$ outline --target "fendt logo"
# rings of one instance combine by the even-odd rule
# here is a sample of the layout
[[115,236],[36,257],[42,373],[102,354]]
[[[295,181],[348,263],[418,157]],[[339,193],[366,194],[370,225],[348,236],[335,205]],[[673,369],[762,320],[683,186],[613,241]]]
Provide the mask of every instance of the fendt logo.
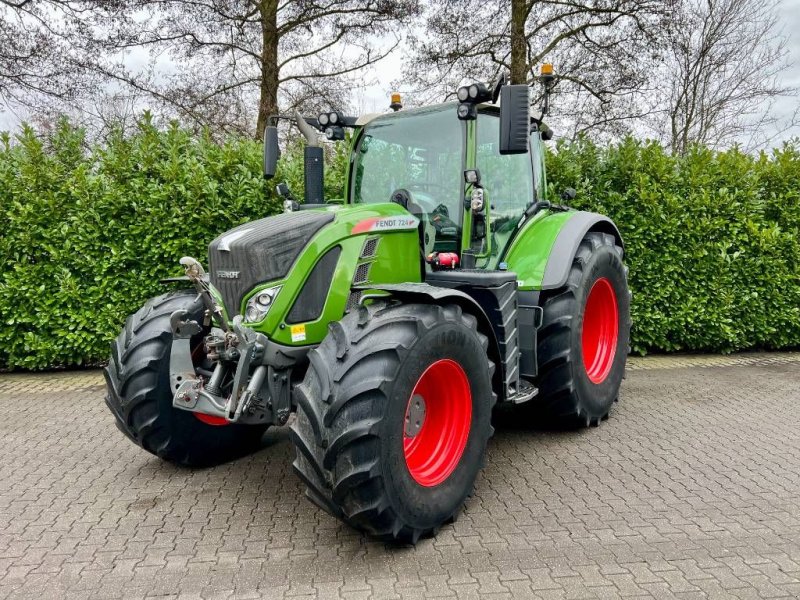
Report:
[[238,279],[240,275],[240,271],[226,271],[216,271],[215,273],[218,278],[223,279]]

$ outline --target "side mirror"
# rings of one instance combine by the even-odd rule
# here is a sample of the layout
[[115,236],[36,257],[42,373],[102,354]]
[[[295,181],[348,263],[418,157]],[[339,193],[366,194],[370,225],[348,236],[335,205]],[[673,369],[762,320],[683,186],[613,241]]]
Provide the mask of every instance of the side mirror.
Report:
[[280,156],[280,151],[278,141],[278,131],[276,126],[266,126],[264,133],[263,158],[263,172],[265,180],[273,178],[276,172],[278,160]]
[[530,123],[529,122],[529,94],[527,85],[520,84],[518,85],[505,85],[500,90],[500,130],[499,151],[501,155],[510,154],[520,154],[528,152]]

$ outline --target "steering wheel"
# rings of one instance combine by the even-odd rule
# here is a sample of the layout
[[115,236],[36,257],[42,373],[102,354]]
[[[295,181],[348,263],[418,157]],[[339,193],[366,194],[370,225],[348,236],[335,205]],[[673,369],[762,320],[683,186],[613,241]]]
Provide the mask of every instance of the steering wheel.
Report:
[[410,212],[421,218],[423,230],[422,239],[422,249],[425,256],[432,253],[437,234],[437,229],[431,221],[431,214],[433,209],[429,205],[428,201],[421,201],[421,199],[416,197],[406,188],[401,188],[392,192],[390,197],[391,201],[399,204],[404,207]]

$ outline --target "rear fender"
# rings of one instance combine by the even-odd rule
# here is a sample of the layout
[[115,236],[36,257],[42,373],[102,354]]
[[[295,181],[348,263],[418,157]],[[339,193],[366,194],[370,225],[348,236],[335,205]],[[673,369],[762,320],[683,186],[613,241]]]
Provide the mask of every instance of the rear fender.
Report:
[[554,242],[546,264],[540,290],[556,289],[565,285],[575,256],[579,246],[585,235],[591,231],[596,231],[609,234],[614,236],[617,244],[624,248],[622,238],[616,225],[608,218],[597,213],[578,211],[563,225]]
[[565,212],[542,212],[526,223],[515,237],[507,253],[501,260],[506,263],[508,270],[517,273],[519,289],[525,291],[555,289],[564,285],[580,242],[588,231],[599,231],[613,235],[618,244],[622,245],[622,239],[617,228],[611,220],[604,216],[596,213],[569,210]]

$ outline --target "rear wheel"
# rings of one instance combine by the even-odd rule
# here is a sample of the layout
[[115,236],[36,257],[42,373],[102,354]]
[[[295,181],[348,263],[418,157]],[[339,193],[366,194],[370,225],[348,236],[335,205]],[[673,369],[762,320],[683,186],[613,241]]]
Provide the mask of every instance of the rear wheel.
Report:
[[476,331],[476,320],[454,305],[387,305],[382,303],[356,310],[330,326],[330,332],[319,347],[309,353],[310,365],[303,383],[296,388],[297,418],[291,429],[296,451],[295,470],[307,486],[307,495],[315,503],[352,526],[383,539],[415,543],[420,537],[435,533],[443,523],[453,519],[472,490],[492,431],[490,420],[494,397],[491,387],[492,364],[486,355],[487,339]]
[[616,245],[614,236],[591,231],[583,239],[578,249],[565,286],[546,295],[543,302],[543,323],[538,333],[539,397],[530,407],[537,417],[569,425],[596,425],[608,415],[610,408],[618,396],[629,348],[630,316],[630,294],[627,284],[627,270],[623,262],[622,248]]
[[[169,380],[169,361],[172,339],[170,315],[177,310],[186,310],[190,318],[202,324],[204,313],[203,305],[194,291],[180,291],[149,299],[142,308],[127,319],[124,329],[112,344],[111,358],[104,372],[107,385],[106,403],[116,418],[117,427],[139,446],[167,461],[186,466],[203,466],[217,464],[245,454],[257,448],[266,426],[230,424],[222,418],[177,409],[172,406],[172,393]],[[192,348],[199,349],[203,334],[192,340]]]

